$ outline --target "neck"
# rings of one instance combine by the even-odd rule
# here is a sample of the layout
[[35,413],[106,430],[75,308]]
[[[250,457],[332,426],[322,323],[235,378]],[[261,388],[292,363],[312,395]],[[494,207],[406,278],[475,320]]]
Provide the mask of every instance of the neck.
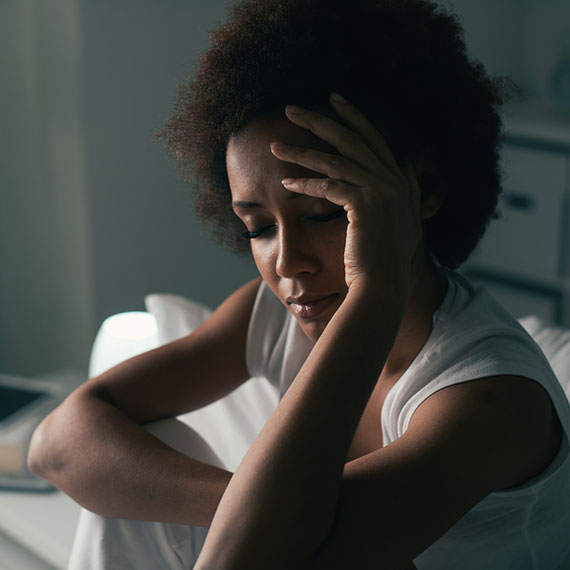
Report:
[[415,278],[412,285],[398,334],[382,372],[381,379],[395,381],[403,374],[417,355],[427,340],[431,332],[433,323],[433,314],[443,300],[447,290],[447,281],[423,249],[418,249],[414,261],[414,272]]

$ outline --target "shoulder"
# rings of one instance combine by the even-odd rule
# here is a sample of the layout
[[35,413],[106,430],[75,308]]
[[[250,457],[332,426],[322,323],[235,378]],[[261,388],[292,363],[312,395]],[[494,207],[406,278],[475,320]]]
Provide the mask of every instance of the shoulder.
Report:
[[554,406],[549,395],[543,386],[528,378],[510,375],[488,377],[449,386],[434,393],[418,406],[410,421],[406,437],[425,441],[428,446],[430,441],[438,446],[440,458],[451,477],[460,478],[477,485],[484,485],[490,490],[498,490],[518,486],[543,471],[553,459],[561,443],[562,431]]
[[399,435],[416,438],[438,449],[446,472],[465,479],[466,484],[484,484],[489,491],[517,486],[538,474],[550,463],[560,445],[562,431],[555,406],[560,404],[560,391],[555,377],[544,355],[530,336],[510,314],[484,290],[473,288],[470,283],[456,276],[453,304],[443,316],[442,323],[434,324],[435,340],[431,351],[408,379],[408,390],[403,389],[394,412],[398,417]]

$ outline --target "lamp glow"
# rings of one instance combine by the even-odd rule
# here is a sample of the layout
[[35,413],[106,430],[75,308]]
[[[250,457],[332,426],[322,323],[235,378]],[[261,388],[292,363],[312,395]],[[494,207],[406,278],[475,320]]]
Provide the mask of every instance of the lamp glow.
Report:
[[138,311],[120,313],[107,318],[100,327],[94,342],[90,358],[88,371],[89,377],[97,376],[123,361],[159,346],[157,324],[154,316],[150,313]]

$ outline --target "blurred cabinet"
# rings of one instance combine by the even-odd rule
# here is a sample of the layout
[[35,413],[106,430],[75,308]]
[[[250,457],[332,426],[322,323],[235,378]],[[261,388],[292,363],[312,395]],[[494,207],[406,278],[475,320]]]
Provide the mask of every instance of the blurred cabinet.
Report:
[[570,326],[570,122],[524,118],[505,120],[506,138],[502,151],[503,191],[499,206],[500,218],[491,223],[487,232],[463,270],[473,281],[484,284],[517,317],[534,314],[550,322]]

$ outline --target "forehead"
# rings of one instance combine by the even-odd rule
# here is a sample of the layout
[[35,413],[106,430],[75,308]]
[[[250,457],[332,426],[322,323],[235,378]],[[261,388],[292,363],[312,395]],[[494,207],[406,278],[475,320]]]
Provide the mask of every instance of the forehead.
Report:
[[231,186],[235,187],[237,181],[247,179],[250,184],[253,179],[278,177],[280,181],[284,177],[322,177],[323,175],[295,164],[286,163],[274,157],[270,149],[270,143],[277,142],[319,150],[331,153],[338,154],[334,148],[308,130],[295,125],[284,116],[274,115],[255,119],[229,140],[226,157],[226,163]]
[[[229,147],[237,143],[259,141],[272,142],[278,137],[282,142],[286,142],[290,144],[297,144],[315,148],[328,149],[333,148],[308,129],[300,127],[289,120],[283,112],[256,118],[241,129],[238,133],[231,137],[229,143]],[[322,113],[332,118],[331,112],[324,112]]]

